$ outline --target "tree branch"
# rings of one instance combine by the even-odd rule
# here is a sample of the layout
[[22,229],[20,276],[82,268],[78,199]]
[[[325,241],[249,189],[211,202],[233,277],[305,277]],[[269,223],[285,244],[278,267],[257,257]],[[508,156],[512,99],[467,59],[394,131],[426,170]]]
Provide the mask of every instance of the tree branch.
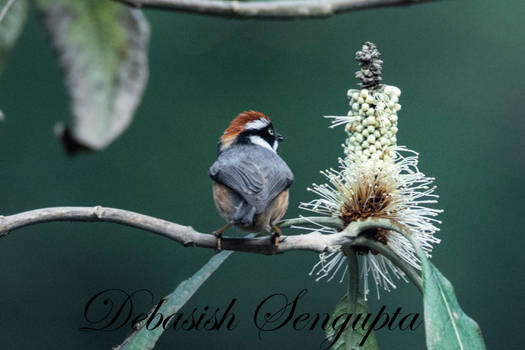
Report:
[[[121,209],[96,206],[94,207],[55,207],[38,209],[7,216],[0,216],[0,237],[6,236],[9,232],[27,226],[41,223],[61,221],[104,222],[110,222],[137,228],[157,234],[173,240],[186,247],[198,247],[214,249],[218,246],[215,235],[197,232],[190,226],[185,226],[157,218]],[[374,228],[382,228],[399,232],[400,228],[394,225],[388,219],[376,219],[370,218],[363,221],[354,222],[347,226],[343,231],[332,234],[322,234],[317,231],[302,235],[282,236],[277,248],[273,245],[269,237],[249,238],[222,237],[222,246],[223,250],[229,250],[271,255],[293,250],[302,250],[313,251],[318,253],[332,250],[339,246],[350,245],[361,232]],[[302,218],[289,220],[292,224],[309,223],[314,222],[318,219],[325,224],[329,222],[337,224],[336,219],[317,218]],[[282,225],[283,227],[289,225],[285,220]]]
[[262,1],[248,1],[244,2],[223,0],[114,0],[139,8],[154,8],[208,15],[227,17],[246,18],[264,18],[283,19],[328,17],[340,13],[372,8],[382,7],[403,6],[428,2],[437,0],[284,0]]

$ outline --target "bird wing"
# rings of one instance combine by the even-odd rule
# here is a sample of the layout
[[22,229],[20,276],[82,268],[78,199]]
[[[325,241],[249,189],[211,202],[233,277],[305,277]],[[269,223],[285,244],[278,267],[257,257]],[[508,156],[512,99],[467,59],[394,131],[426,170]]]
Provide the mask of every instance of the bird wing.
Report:
[[261,213],[275,197],[292,184],[294,178],[292,172],[283,160],[275,153],[262,147],[255,145],[234,145],[219,154],[217,161],[210,167],[209,174],[212,179],[230,188],[236,192],[250,205],[256,208],[256,213]]

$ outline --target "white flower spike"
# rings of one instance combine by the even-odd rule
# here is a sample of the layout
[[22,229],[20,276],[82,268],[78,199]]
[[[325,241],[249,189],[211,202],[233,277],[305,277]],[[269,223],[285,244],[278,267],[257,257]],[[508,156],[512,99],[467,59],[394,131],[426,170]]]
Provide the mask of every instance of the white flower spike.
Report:
[[[397,113],[401,108],[399,101],[400,91],[397,87],[379,84],[382,60],[377,59],[379,53],[373,44],[367,42],[361,51],[356,52],[356,59],[361,62],[361,70],[355,74],[362,80],[361,86],[367,86],[360,90],[350,89],[348,93],[351,108],[347,116],[332,116],[332,127],[343,125],[348,135],[344,148],[345,158],[339,160],[339,170],[332,169],[322,172],[329,182],[320,185],[314,184],[310,190],[319,197],[307,203],[301,203],[300,208],[328,216],[341,218],[345,227],[352,222],[372,217],[389,219],[410,231],[429,257],[433,244],[441,241],[433,235],[439,230],[436,226],[440,222],[434,218],[442,211],[427,206],[436,203],[438,196],[434,194],[433,178],[427,177],[418,170],[418,154],[402,146],[397,146],[398,117]],[[375,284],[378,298],[380,287],[388,291],[396,288],[393,278],[406,280],[405,274],[387,259],[373,250],[362,247],[356,251],[361,257],[361,275],[364,281],[363,292],[365,300],[370,291],[367,279],[371,276]],[[420,262],[409,240],[400,234],[390,231],[379,229],[367,234],[372,238],[388,246],[405,261],[415,268],[420,269]],[[313,268],[310,274],[315,274],[318,280],[328,277],[329,282],[341,271],[341,283],[346,273],[346,259],[339,247],[334,252],[320,254],[320,260]],[[336,228],[322,227],[321,233],[336,233]],[[319,231],[319,227],[311,229]]]

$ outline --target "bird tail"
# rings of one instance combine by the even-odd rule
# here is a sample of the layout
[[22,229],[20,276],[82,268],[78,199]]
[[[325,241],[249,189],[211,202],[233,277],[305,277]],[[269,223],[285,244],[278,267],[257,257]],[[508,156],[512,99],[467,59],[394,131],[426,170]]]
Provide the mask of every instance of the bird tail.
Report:
[[244,226],[251,226],[253,223],[254,216],[256,211],[256,208],[245,201],[243,200],[239,206],[238,206],[236,211],[232,219],[233,223],[238,224]]

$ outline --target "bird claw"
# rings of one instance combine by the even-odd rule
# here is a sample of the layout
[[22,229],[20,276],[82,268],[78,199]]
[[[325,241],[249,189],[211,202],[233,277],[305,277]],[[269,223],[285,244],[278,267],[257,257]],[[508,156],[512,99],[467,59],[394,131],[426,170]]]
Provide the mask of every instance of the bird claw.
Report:
[[276,247],[277,249],[279,242],[279,235],[278,235],[274,233],[272,236],[272,240],[274,247]]
[[219,229],[218,231],[214,231],[213,234],[216,237],[217,241],[217,246],[216,250],[219,252],[222,251],[222,233]]
[[273,226],[274,232],[272,236],[272,241],[274,246],[277,247],[278,247],[279,241],[280,241],[280,237],[282,232],[278,226]]
[[229,228],[229,227],[233,224],[229,223],[227,224],[215,231],[213,231],[213,235],[217,238],[217,250],[218,252],[222,251],[222,236],[223,232]]

